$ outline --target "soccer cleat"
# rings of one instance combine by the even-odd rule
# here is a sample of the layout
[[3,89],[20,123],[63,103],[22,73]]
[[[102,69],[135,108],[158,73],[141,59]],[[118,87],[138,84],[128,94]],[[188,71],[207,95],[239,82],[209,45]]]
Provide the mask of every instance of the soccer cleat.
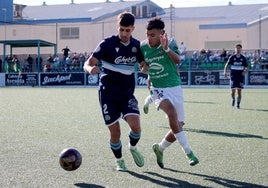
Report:
[[240,109],[240,102],[237,102],[237,109]]
[[164,168],[163,159],[163,151],[162,153],[159,149],[159,144],[155,143],[156,144],[153,144],[152,148],[155,154],[157,159],[157,164],[160,166],[158,167]]
[[116,162],[116,170],[119,171],[125,171],[123,172],[128,171],[127,167],[125,165],[124,159],[117,159]]
[[138,167],[140,167],[144,166],[144,159],[140,152],[137,150],[137,148],[133,149],[130,149],[130,151],[133,157],[134,161]]
[[199,161],[197,157],[196,157],[192,151],[188,154],[187,153],[187,157],[189,161],[189,163],[192,167],[193,166],[199,163]]
[[144,113],[147,114],[148,114],[149,110],[149,104],[144,104],[143,109]]
[[143,110],[145,114],[148,114],[149,110],[149,106],[152,102],[151,96],[150,95],[146,97],[148,98],[145,99],[144,107],[143,105]]
[[236,105],[235,104],[235,100],[232,100],[232,106]]

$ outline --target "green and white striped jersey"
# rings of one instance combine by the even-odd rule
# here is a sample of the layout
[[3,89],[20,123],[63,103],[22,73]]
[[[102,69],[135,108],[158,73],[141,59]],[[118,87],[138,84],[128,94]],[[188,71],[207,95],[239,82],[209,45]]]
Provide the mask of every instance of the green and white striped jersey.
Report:
[[[157,47],[150,47],[147,39],[141,43],[141,50],[144,56],[145,62],[146,60],[147,65],[149,65],[148,74],[153,87],[156,88],[163,88],[174,87],[180,85],[181,85],[181,79],[177,71],[176,64],[172,61],[168,55],[163,49],[161,45]],[[173,39],[169,39],[169,48],[176,53],[179,54],[177,42]]]

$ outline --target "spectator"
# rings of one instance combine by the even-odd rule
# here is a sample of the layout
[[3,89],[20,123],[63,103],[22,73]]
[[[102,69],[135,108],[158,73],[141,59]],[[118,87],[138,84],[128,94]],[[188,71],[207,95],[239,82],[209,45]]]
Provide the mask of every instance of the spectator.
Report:
[[205,49],[201,49],[200,51],[199,60],[200,64],[205,63],[203,62],[208,62],[207,57],[206,50]]
[[266,69],[268,65],[268,52],[262,51],[260,55],[260,59],[261,67],[264,69]]
[[50,55],[47,59],[46,63],[44,64],[43,71],[46,72],[51,72],[51,71],[53,64],[54,60],[53,62],[54,59],[52,55]]
[[33,66],[33,59],[29,53],[27,60],[28,66],[29,67],[29,71],[32,72],[33,68],[32,70]]
[[226,54],[226,59],[228,60],[232,54],[232,52],[228,51],[226,52],[227,56]]
[[79,56],[79,60],[80,64],[79,68],[81,71],[81,67],[84,65],[84,61],[85,62],[87,58],[85,57],[87,57],[87,53],[83,54],[84,53],[80,53]]
[[192,64],[192,65],[196,66],[197,69],[199,66],[199,55],[197,51],[194,51],[191,58]]
[[2,66],[3,62],[0,56],[0,74],[2,71]]
[[211,54],[209,57],[209,61],[211,62],[216,61],[220,61],[220,55],[221,55],[219,51],[218,50],[213,53],[212,51]]
[[223,48],[220,54],[220,61],[225,61],[227,60],[226,56],[227,58],[227,53],[225,49],[226,48]]
[[212,51],[209,49],[207,49],[206,52],[206,59],[208,63],[210,60],[210,56],[212,56]]
[[261,57],[260,50],[255,50],[253,57],[255,61],[259,62],[261,58],[260,55]]
[[61,69],[60,63],[60,59],[57,54],[56,56],[55,54],[54,60],[53,58],[52,70],[55,71],[59,72]]
[[80,64],[79,59],[79,55],[75,52],[72,58],[72,68],[70,69],[75,70],[77,70],[77,66],[78,68]]
[[72,61],[70,56],[68,56],[65,61],[64,64],[64,72],[69,72],[70,70],[70,66],[71,68]]
[[261,68],[261,66],[260,59],[261,61],[260,54],[260,50],[255,50],[255,53],[254,51],[253,56],[250,63],[252,68],[252,69],[257,70]]
[[180,60],[183,61],[185,60],[186,51],[187,47],[184,45],[184,41],[183,43],[182,41],[179,49],[180,53]]
[[8,56],[7,59],[7,65],[6,72],[9,73],[21,73],[20,67],[20,63],[16,55],[12,56],[14,57]]
[[67,45],[66,47],[62,49],[63,53],[64,61],[65,61],[69,54],[70,51],[71,53],[71,51],[68,47]]
[[246,58],[248,62],[250,62],[252,58],[252,57],[251,53],[245,51],[243,54]]
[[[39,67],[39,71],[43,70],[42,69],[43,60],[41,56],[39,58],[39,64],[40,62]],[[38,68],[38,57],[36,57],[36,64]]]
[[191,58],[192,61],[198,61],[199,57],[199,56],[197,51],[194,51]]

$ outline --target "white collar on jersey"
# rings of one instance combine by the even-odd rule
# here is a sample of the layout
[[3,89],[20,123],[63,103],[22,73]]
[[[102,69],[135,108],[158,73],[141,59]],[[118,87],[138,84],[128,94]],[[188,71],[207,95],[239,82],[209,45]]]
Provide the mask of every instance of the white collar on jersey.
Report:
[[129,45],[130,41],[124,42],[121,41],[119,42],[126,46]]

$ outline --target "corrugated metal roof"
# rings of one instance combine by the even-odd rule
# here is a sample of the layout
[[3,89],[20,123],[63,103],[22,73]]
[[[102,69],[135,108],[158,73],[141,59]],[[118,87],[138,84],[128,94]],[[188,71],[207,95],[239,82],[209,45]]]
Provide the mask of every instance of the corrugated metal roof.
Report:
[[[212,24],[240,24],[244,23],[248,24],[254,21],[258,20],[260,15],[264,18],[268,16],[268,4],[251,4],[247,5],[234,5],[220,6],[198,7],[179,8],[175,8],[175,19],[177,20],[181,20],[186,19],[188,20],[193,19],[207,19],[214,20]],[[165,16],[168,17],[169,15],[170,10],[169,9],[165,9],[166,13]]]
[[[131,8],[131,6],[140,6],[148,3],[155,7],[158,14],[165,19],[169,19],[170,13],[170,8],[164,9],[164,10],[156,4],[148,0],[140,0],[136,1],[122,1],[114,2],[92,3],[53,5],[28,6],[23,9],[23,19],[30,20],[76,20],[88,18],[88,20],[94,21],[98,21],[106,19],[110,17],[116,16],[118,13]],[[244,24],[248,25],[254,23],[259,20],[260,14],[262,18],[268,18],[268,4],[249,4],[247,5],[233,5],[219,6],[197,7],[175,8],[175,19],[178,20],[210,20],[213,22],[207,25],[220,25],[221,27],[225,25],[232,26],[244,25]]]
[[[32,6],[28,6],[24,8],[22,13],[23,19],[32,20],[40,20],[57,19],[90,18],[94,21],[97,21],[101,19],[105,19],[114,16],[123,11],[128,10],[133,6],[137,6],[141,5],[145,3],[150,4],[157,7],[155,3],[145,0],[141,1],[121,1],[115,2],[93,3],[72,4],[54,5],[50,5]],[[160,12],[164,13],[164,11],[160,6],[159,8]]]
[[36,47],[40,46],[41,47],[45,47],[56,46],[56,44],[46,41],[38,39],[32,39],[28,40],[1,40],[0,43],[3,43],[5,45],[9,45],[13,48],[28,47]]

